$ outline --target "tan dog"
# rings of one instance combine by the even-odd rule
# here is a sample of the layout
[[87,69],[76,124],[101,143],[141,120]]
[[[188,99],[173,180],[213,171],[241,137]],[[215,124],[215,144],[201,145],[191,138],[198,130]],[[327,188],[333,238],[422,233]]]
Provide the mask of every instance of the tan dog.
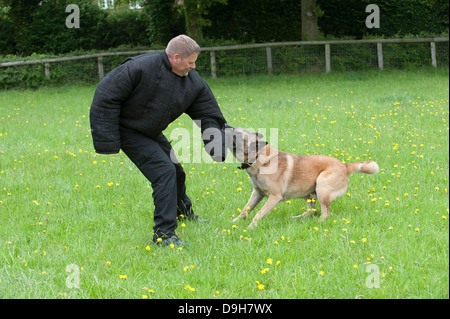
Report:
[[293,198],[304,198],[307,203],[307,212],[292,218],[305,217],[317,213],[315,206],[316,197],[321,207],[321,214],[319,221],[325,220],[330,214],[329,207],[331,202],[343,195],[347,188],[349,175],[356,172],[360,172],[368,174],[376,174],[380,169],[375,161],[369,161],[357,163],[343,163],[332,157],[320,155],[294,155],[274,149],[267,142],[259,140],[260,134],[250,132],[241,128],[233,128],[227,125],[225,130],[226,142],[228,147],[232,152],[238,162],[243,163],[240,169],[245,169],[251,180],[253,187],[252,195],[240,214],[234,221],[246,218],[248,214],[264,197],[268,197],[267,202],[255,216],[249,228],[257,227],[257,222],[264,217],[281,202]]

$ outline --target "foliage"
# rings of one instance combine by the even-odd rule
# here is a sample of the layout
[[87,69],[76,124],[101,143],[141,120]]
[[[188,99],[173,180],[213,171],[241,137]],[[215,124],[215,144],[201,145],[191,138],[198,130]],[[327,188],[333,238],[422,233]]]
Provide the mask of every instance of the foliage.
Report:
[[105,47],[111,48],[112,47],[117,47],[124,44],[133,46],[144,45],[150,46],[150,41],[147,35],[147,22],[149,17],[146,11],[130,10],[126,7],[124,7],[111,11],[106,18],[106,31],[102,31],[106,33],[104,41],[105,43]]
[[[98,8],[97,1],[85,0],[16,0],[0,0],[0,54],[19,54],[24,56],[34,53],[59,54],[79,50],[103,50],[125,45],[158,47],[165,46],[173,36],[183,33],[187,33],[194,37],[200,45],[224,39],[236,43],[294,41],[301,40],[301,0],[250,0],[246,1],[234,0],[187,0],[178,5],[172,0],[139,1],[144,10],[127,10],[128,0],[117,0],[115,10],[105,10]],[[448,34],[449,24],[449,3],[445,0],[381,0],[377,2],[380,9],[381,29],[368,29],[365,24],[366,15],[365,8],[370,2],[369,0],[349,0],[344,3],[338,0],[317,0],[316,14],[319,18],[320,37],[339,37],[361,38],[366,36],[385,37],[403,37],[410,34]],[[64,25],[68,14],[64,11],[68,4],[77,4],[80,9],[80,28],[69,29]]]
[[176,34],[185,34],[184,16],[180,7],[175,5],[173,0],[152,0],[152,1],[148,1],[144,8],[149,18],[148,23],[147,31],[149,34],[150,41],[153,46],[158,45],[166,45]]
[[[47,53],[58,54],[78,50],[103,50],[125,44],[132,45],[149,44],[145,31],[148,19],[143,11],[122,9],[112,10],[110,14],[105,10],[100,9],[97,4],[89,0],[47,0],[40,2],[26,2],[23,7],[19,6],[20,2],[11,2],[8,12],[0,15],[0,24],[6,26],[0,30],[0,41],[8,46],[2,46],[0,53],[15,53],[23,55],[30,55],[34,53]],[[67,28],[65,21],[69,14],[65,12],[67,4],[75,4],[79,6],[80,16],[80,28]],[[10,39],[12,33],[15,43]]]
[[185,15],[186,25],[187,34],[192,37],[196,39],[200,42],[203,40],[203,28],[211,25],[211,20],[207,17],[209,10],[212,5],[217,4],[226,5],[228,0],[183,0],[183,10]]
[[227,5],[217,4],[211,7],[209,17],[211,21],[211,26],[203,28],[205,37],[229,39],[233,39],[239,43],[260,42],[285,41],[292,41],[301,39],[301,10],[300,1],[294,0],[282,0],[278,1],[268,0],[251,0],[247,1],[233,0],[228,0]]
[[15,48],[14,27],[14,25],[10,18],[7,15],[0,11],[0,55],[5,54],[7,54],[11,52],[14,52]]
[[376,2],[380,10],[380,28],[368,29],[365,24],[365,20],[368,14],[365,11],[366,6],[372,2],[368,0],[347,0],[343,6],[342,1],[334,0],[316,0],[324,14],[319,20],[319,26],[323,34],[332,35],[339,37],[346,36],[352,36],[356,38],[361,38],[367,34],[389,37],[397,36],[400,37],[410,34],[418,34],[425,32],[438,34],[449,30],[449,2],[446,0],[433,0],[429,1],[421,0],[406,0],[402,1],[390,0],[380,0]]

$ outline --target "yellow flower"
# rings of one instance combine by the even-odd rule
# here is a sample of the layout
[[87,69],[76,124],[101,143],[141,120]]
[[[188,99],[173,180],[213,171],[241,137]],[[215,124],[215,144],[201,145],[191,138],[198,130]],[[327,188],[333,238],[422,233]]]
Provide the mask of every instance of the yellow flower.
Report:
[[259,290],[264,290],[265,286],[262,284],[258,284],[258,286],[257,286]]
[[187,284],[184,288],[187,290],[191,291],[189,292],[194,292],[195,290],[196,289],[188,285]]
[[364,237],[362,240],[363,243],[366,243],[367,241],[366,237],[365,239]]
[[119,275],[119,279],[127,279],[127,275]]
[[324,271],[320,271],[319,274],[321,276],[325,275],[324,274]]
[[271,265],[273,261],[274,260],[270,258],[268,259],[267,260],[267,264]]
[[270,269],[268,268],[264,268],[266,269],[261,270],[261,274],[264,274],[270,271]]
[[146,245],[148,246],[145,247],[146,251],[150,251],[150,246]]

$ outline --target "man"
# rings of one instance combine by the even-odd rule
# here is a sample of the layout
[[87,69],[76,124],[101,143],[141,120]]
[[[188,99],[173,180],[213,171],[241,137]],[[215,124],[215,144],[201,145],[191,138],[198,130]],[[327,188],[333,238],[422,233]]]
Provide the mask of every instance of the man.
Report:
[[[183,241],[175,234],[178,219],[184,218],[200,222],[205,221],[193,213],[191,201],[186,194],[185,173],[180,163],[176,160],[169,142],[162,132],[172,122],[185,112],[201,127],[205,148],[215,161],[225,161],[226,152],[223,131],[226,121],[209,87],[195,70],[195,63],[201,49],[194,40],[184,34],[172,39],[168,44],[165,52],[146,54],[127,59],[103,79],[96,89],[90,111],[90,121],[94,147],[98,154],[114,154],[122,150],[152,184],[155,209],[153,243],[165,245],[183,245]],[[216,130],[217,134],[204,134],[212,131]]]

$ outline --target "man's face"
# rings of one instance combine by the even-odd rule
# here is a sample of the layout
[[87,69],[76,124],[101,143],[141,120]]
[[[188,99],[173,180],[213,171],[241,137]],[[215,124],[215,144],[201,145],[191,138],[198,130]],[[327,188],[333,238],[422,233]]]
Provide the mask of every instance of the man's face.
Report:
[[183,59],[181,57],[179,54],[175,54],[172,58],[169,59],[171,63],[172,67],[172,71],[176,74],[183,77],[183,76],[187,76],[189,72],[191,69],[195,69],[195,63],[197,59],[198,55],[198,53],[194,53],[189,56]]

